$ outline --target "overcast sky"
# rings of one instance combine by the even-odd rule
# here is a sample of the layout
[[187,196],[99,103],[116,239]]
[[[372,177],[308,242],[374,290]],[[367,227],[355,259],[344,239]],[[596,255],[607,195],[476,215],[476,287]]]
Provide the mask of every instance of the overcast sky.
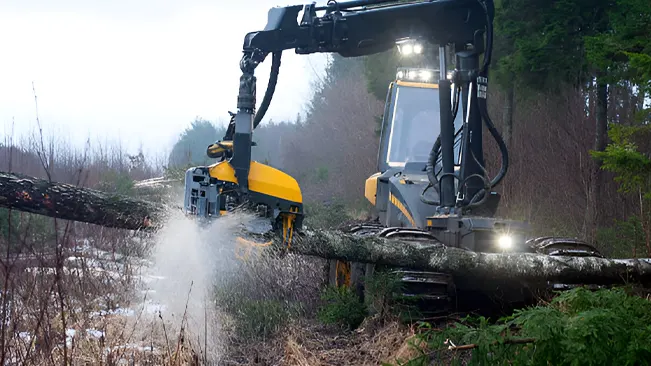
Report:
[[[281,0],[56,0],[1,0],[0,5],[0,119],[4,134],[10,133],[12,122],[18,134],[30,133],[36,125],[32,81],[36,90],[40,120],[45,130],[81,144],[87,138],[120,139],[134,152],[142,142],[147,153],[158,147],[169,149],[178,134],[197,116],[214,121],[228,119],[227,110],[235,111],[239,76],[239,63],[243,38],[247,32],[264,29],[269,7],[310,2]],[[274,119],[293,118],[302,111],[313,81],[321,77],[326,60],[326,55],[297,56],[290,50],[284,52],[277,90],[267,116]],[[258,69],[258,106],[266,87],[270,57]]]

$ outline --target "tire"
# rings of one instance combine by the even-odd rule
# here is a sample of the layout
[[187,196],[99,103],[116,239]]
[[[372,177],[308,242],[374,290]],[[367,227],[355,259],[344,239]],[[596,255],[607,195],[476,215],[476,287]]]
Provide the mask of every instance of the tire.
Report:
[[365,294],[365,284],[366,280],[372,273],[374,268],[374,264],[368,264],[356,262],[351,262],[336,260],[330,260],[329,277],[329,285],[338,287],[343,286],[350,287],[358,296],[364,302]]

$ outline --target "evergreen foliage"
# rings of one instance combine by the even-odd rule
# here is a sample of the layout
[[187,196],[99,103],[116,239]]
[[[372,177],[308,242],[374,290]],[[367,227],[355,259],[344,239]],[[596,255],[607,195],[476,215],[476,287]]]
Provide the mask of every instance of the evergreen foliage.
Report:
[[[504,318],[493,324],[483,317],[470,317],[442,331],[432,329],[428,323],[423,324],[423,336],[428,342],[434,358],[452,356],[456,364],[460,364],[459,351],[449,350],[448,346],[472,350],[469,365],[643,365],[651,363],[651,302],[622,289],[590,291],[581,287],[561,294],[545,306],[539,306],[517,311],[511,316]],[[427,365],[431,355],[423,355],[410,361],[409,365]]]
[[175,144],[170,154],[168,164],[170,168],[175,167],[191,165],[207,165],[210,161],[206,154],[206,150],[209,145],[221,139],[226,131],[224,127],[217,128],[213,123],[197,117],[191,124],[190,127],[186,128],[181,134],[178,140]]

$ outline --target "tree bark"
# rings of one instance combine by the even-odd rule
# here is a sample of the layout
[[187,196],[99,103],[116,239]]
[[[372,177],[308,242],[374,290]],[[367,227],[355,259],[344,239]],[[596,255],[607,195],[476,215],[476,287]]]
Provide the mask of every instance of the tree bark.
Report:
[[[317,257],[441,272],[453,275],[456,280],[478,283],[494,280],[503,283],[526,281],[534,282],[561,281],[592,283],[601,282],[622,283],[626,280],[636,282],[649,282],[651,278],[651,259],[611,259],[568,257],[556,257],[527,253],[477,253],[438,244],[428,244],[406,241],[390,240],[374,237],[359,237],[338,231],[320,230],[305,230],[295,236],[290,248],[292,253]],[[166,206],[65,184],[0,172],[0,206],[41,215],[117,228],[135,230],[144,228],[157,229],[165,224],[166,212],[170,212]],[[275,236],[273,248],[280,248],[281,238]],[[267,250],[270,248],[255,246],[255,250]],[[146,225],[147,218],[152,220]]]
[[108,227],[135,230],[149,228],[153,229],[157,228],[164,217],[166,210],[164,206],[128,197],[75,186],[68,184],[63,184],[21,175],[0,172],[0,206],[26,212],[67,220],[84,222]]
[[340,232],[311,230],[300,234],[291,245],[291,252],[299,254],[342,260],[380,264],[446,273],[454,276],[455,280],[482,281],[494,280],[500,282],[525,281],[535,283],[550,281],[577,283],[624,283],[629,281],[641,283],[651,283],[651,259],[609,259],[593,257],[555,257],[532,253],[480,253],[438,245],[425,245],[415,242],[390,240],[374,237],[358,237]]
[[506,98],[504,106],[503,125],[503,130],[504,140],[508,148],[512,147],[513,124],[514,108],[515,97],[514,99],[515,87],[513,82],[507,87],[506,94]]
[[[593,165],[588,193],[585,222],[584,227],[584,235],[589,242],[594,242],[599,219],[599,190],[602,180],[601,162],[597,160]],[[604,151],[606,147],[608,111],[608,84],[604,82],[600,73],[597,77],[596,116],[596,121],[594,151]]]

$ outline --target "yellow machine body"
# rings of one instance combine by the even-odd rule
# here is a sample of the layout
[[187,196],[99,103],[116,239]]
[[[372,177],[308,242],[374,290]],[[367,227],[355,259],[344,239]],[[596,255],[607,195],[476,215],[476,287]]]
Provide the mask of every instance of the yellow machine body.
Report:
[[[298,204],[302,204],[303,201],[301,189],[297,181],[291,176],[279,170],[264,164],[252,161],[250,166],[249,181],[249,189],[254,192],[281,200]],[[228,161],[223,161],[209,166],[210,176],[220,181],[228,182],[236,184],[239,182],[235,176],[235,171]]]

